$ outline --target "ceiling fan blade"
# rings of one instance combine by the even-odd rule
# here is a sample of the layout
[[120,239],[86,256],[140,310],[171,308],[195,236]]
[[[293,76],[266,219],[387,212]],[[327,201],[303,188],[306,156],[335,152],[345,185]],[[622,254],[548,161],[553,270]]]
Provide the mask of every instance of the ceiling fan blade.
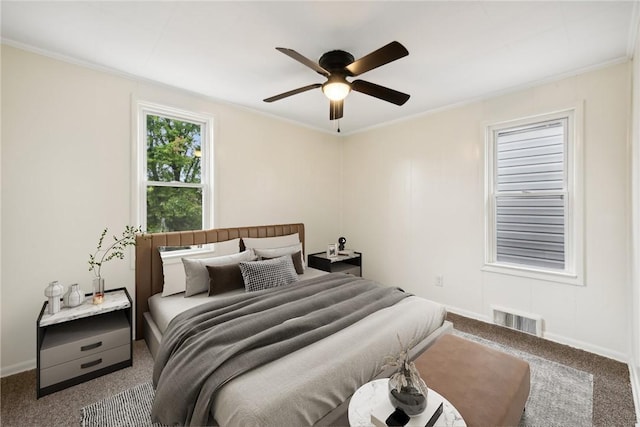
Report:
[[307,91],[313,89],[318,88],[323,85],[319,83],[315,83],[317,84],[313,84],[299,88],[286,92],[267,98],[262,101],[266,102],[273,102],[287,97]]
[[410,97],[410,95],[385,87],[376,84],[361,80],[356,80],[351,83],[352,90],[366,94],[386,101],[398,105],[403,105]]
[[309,59],[295,51],[296,50],[286,48],[276,47],[277,50],[281,52],[315,71],[320,74],[326,77],[329,77],[330,73],[315,62]]
[[330,120],[334,120],[339,119],[343,117],[343,110],[344,100],[342,100],[336,101],[330,100]]
[[394,41],[357,60],[345,67],[348,72],[353,76],[359,75],[383,65],[401,58],[408,55],[409,53],[405,47],[397,41]]

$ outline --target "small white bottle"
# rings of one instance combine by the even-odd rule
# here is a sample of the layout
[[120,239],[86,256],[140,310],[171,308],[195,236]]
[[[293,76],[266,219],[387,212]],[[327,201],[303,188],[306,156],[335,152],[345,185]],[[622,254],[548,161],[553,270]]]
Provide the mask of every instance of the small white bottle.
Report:
[[59,312],[61,307],[60,298],[63,294],[63,286],[58,283],[58,281],[52,281],[49,285],[45,290],[44,294],[48,299],[48,314],[54,314]]
[[84,301],[84,296],[80,290],[78,284],[73,284],[69,286],[69,287],[63,298],[65,307],[71,308],[80,305]]

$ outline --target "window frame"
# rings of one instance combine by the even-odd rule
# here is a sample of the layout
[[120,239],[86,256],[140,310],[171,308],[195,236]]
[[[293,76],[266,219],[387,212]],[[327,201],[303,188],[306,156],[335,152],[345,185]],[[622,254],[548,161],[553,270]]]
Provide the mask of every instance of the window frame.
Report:
[[[582,134],[583,112],[581,103],[557,111],[504,121],[485,124],[485,243],[483,271],[580,286],[584,285],[584,265],[583,170],[583,151]],[[497,166],[497,136],[499,131],[526,126],[532,126],[538,123],[563,119],[567,119],[565,141],[565,169],[564,174],[565,190],[553,193],[564,193],[565,245],[565,266],[564,270],[532,266],[523,264],[519,265],[497,261],[496,200]],[[531,196],[550,194],[548,191],[530,192]],[[512,193],[513,195],[526,195],[522,193]]]
[[214,228],[214,166],[214,119],[212,115],[185,110],[133,98],[134,116],[133,143],[133,167],[134,175],[132,195],[132,215],[134,223],[146,230],[147,226],[147,189],[150,182],[147,178],[147,138],[146,119],[147,115],[155,115],[202,125],[201,142],[201,180],[200,184],[178,182],[153,182],[153,186],[158,186],[178,188],[200,188],[202,192],[202,230]]

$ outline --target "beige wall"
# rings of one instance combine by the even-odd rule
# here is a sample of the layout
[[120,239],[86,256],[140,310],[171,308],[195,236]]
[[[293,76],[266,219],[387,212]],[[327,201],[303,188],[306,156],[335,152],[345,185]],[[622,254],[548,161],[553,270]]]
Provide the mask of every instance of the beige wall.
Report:
[[[2,46],[2,209],[1,364],[2,376],[35,366],[35,322],[44,299],[43,292],[49,281],[58,279],[62,284],[79,283],[84,291],[90,291],[91,274],[87,268],[88,255],[94,248],[101,230],[106,226],[118,233],[131,219],[131,96],[180,108],[213,114],[215,121],[215,225],[219,227],[294,222],[304,222],[307,228],[307,251],[320,251],[337,238],[339,227],[339,202],[340,140],[334,136],[160,86],[143,83]],[[107,288],[126,286],[133,298],[134,281],[131,263],[118,261],[104,266]]]
[[[545,323],[545,337],[626,361],[629,354],[629,249],[630,221],[629,191],[630,173],[628,142],[630,92],[629,63],[624,63],[559,81],[354,135],[347,139],[343,153],[343,231],[352,246],[363,251],[364,274],[370,277],[446,304],[452,311],[489,321],[492,304],[542,316]],[[585,228],[586,286],[577,286],[482,272],[484,251],[484,124],[555,111],[584,101]],[[444,287],[435,287],[436,275],[444,276]]]
[[[35,321],[44,298],[43,291],[49,281],[77,282],[88,292],[91,278],[86,262],[100,232],[106,225],[117,231],[131,221],[131,97],[215,115],[216,227],[301,221],[307,225],[308,252],[324,250],[340,233],[347,237],[349,247],[364,251],[364,275],[449,305],[452,311],[487,320],[492,303],[544,316],[546,337],[626,361],[630,351],[630,204],[630,168],[628,143],[631,64],[621,64],[537,87],[341,138],[179,91],[89,69],[2,46],[2,182],[1,362],[2,376],[35,366]],[[484,243],[484,124],[553,110],[584,101],[585,122],[585,200],[586,286],[578,287],[481,272]],[[126,286],[133,295],[133,272],[129,261],[106,266],[107,287]],[[444,276],[444,288],[434,287],[436,274]]]
[[629,317],[630,325],[630,341],[633,345],[633,350],[630,357],[631,379],[634,391],[637,418],[640,420],[640,26],[636,36],[635,49],[632,70],[632,91],[631,158],[632,171],[631,192],[632,209],[631,213],[632,223],[632,234],[631,291],[630,304],[632,308],[632,313]]

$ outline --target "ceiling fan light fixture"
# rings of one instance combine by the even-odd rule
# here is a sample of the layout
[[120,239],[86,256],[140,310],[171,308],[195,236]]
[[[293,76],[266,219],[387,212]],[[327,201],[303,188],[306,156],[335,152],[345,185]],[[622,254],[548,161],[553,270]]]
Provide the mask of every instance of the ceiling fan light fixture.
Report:
[[322,85],[322,90],[327,98],[333,101],[340,101],[346,98],[351,90],[351,85],[344,79],[331,79]]

